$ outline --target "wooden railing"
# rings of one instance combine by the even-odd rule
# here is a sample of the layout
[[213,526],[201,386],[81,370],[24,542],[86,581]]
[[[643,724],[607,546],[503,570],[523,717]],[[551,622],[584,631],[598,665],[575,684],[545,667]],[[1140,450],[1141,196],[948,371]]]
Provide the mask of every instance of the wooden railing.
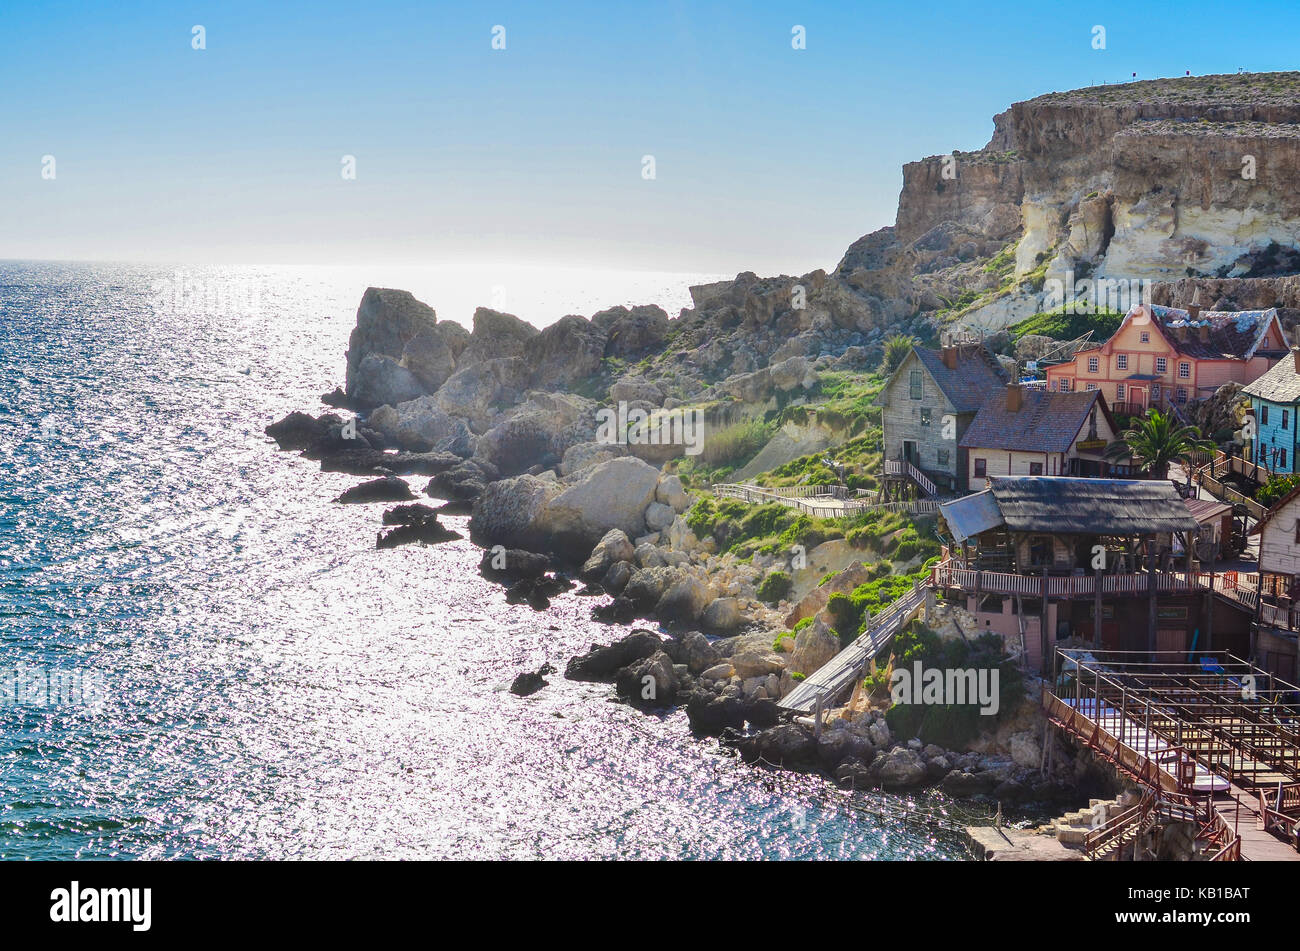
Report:
[[[886,502],[873,502],[867,496],[867,490],[852,489],[842,486],[812,486],[766,487],[749,484],[717,484],[711,487],[713,494],[718,497],[735,499],[758,504],[776,501],[812,515],[828,516],[827,507],[839,508],[844,516],[875,510],[913,514],[935,514],[946,498],[920,499]],[[839,506],[830,506],[834,502],[839,502]]]
[[1297,845],[1297,836],[1300,831],[1300,784],[1283,785],[1279,796],[1278,790],[1257,789],[1260,812],[1259,826],[1262,830],[1283,836]]
[[937,494],[936,484],[924,473],[907,460],[884,460],[884,475],[904,475],[911,479],[928,495],[933,496]]

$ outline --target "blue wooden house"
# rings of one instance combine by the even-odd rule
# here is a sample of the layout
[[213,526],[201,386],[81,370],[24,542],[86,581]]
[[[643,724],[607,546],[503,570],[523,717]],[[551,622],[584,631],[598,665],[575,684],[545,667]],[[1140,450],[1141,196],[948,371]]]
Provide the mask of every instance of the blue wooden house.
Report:
[[1282,359],[1268,371],[1242,390],[1250,398],[1255,424],[1250,449],[1250,461],[1278,473],[1289,474],[1297,471],[1297,416],[1300,411],[1300,347],[1292,351],[1292,359]]

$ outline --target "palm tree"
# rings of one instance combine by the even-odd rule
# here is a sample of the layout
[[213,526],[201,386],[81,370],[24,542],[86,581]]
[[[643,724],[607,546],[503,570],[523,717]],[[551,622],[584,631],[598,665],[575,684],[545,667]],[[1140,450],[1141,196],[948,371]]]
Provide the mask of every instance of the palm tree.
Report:
[[1108,446],[1104,455],[1109,459],[1117,461],[1130,457],[1135,460],[1143,472],[1156,479],[1167,479],[1170,464],[1188,462],[1193,453],[1205,453],[1214,451],[1214,443],[1203,438],[1200,430],[1193,426],[1178,425],[1173,413],[1164,413],[1151,408],[1146,416],[1136,421],[1133,427],[1121,433],[1119,439]]
[[912,336],[903,334],[896,334],[884,339],[884,362],[886,373],[891,374],[898,368],[911,350],[915,340]]

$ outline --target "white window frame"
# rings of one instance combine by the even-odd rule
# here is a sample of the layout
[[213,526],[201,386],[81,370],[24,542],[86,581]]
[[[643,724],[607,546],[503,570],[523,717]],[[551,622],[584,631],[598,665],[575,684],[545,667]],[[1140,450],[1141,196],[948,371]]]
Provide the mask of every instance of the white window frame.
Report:
[[1168,366],[1167,365],[1167,358],[1163,357],[1157,357],[1155,360],[1155,373],[1162,375],[1167,373]]
[[1190,379],[1190,363],[1186,362],[1179,362],[1178,377],[1181,379]]
[[1088,357],[1088,364],[1087,368],[1089,373],[1095,373],[1099,372],[1099,357]]
[[1128,368],[1128,354],[1116,354],[1116,370],[1126,371]]

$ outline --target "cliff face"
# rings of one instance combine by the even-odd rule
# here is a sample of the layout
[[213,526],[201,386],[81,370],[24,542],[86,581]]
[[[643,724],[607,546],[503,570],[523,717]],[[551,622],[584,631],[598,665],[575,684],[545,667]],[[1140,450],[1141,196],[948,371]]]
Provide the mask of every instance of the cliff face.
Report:
[[[1300,246],[1300,72],[1215,76],[1153,81],[1056,93],[1016,104],[994,119],[995,133],[982,151],[931,157],[905,165],[896,225],[854,242],[835,272],[857,288],[887,295],[902,293],[935,323],[961,322],[996,327],[1054,303],[1042,293],[1046,281],[1086,277],[1167,282],[1191,278],[1257,278],[1295,272],[1290,251]],[[1267,298],[1266,286],[1246,296]]]

